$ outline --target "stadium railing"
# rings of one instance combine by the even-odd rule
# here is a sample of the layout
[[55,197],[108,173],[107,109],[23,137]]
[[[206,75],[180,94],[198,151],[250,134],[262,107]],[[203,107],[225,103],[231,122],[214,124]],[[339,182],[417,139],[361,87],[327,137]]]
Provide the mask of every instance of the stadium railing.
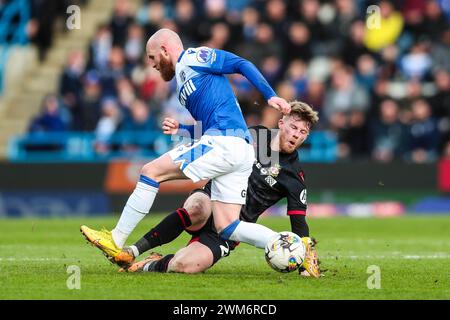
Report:
[[[112,160],[131,159],[129,157],[151,159],[156,158],[171,149],[175,145],[181,140],[174,141],[170,136],[165,135],[159,131],[145,131],[143,132],[119,132],[114,134],[106,140],[101,140],[93,133],[65,132],[55,133],[41,132],[25,134],[11,139],[8,149],[8,160],[12,162],[103,162]],[[336,161],[337,147],[337,138],[334,133],[326,131],[316,131],[311,133],[307,140],[299,151],[302,162],[317,162],[328,163]],[[103,146],[103,152],[98,152],[98,146]]]

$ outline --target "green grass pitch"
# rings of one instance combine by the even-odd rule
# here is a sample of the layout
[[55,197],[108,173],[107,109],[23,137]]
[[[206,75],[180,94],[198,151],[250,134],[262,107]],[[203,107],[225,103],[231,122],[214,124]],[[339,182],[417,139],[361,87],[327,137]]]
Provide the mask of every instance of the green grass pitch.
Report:
[[[173,274],[118,274],[116,268],[105,259],[97,249],[87,244],[78,229],[82,223],[95,228],[105,227],[112,228],[117,220],[117,216],[104,218],[0,220],[0,299],[256,299],[430,299],[450,299],[450,216],[424,217],[411,216],[398,218],[374,219],[330,218],[309,220],[311,234],[319,239],[318,250],[325,276],[320,279],[302,278],[297,273],[281,274],[271,270],[265,261],[263,251],[241,244],[232,254],[204,273],[195,275]],[[67,274],[67,268],[72,265],[79,266],[81,273],[81,290],[69,290],[66,283],[71,274]],[[128,241],[135,241],[151,226],[155,225],[163,216],[153,215],[143,220]],[[368,289],[368,266],[379,266],[381,273],[381,289]],[[260,222],[278,231],[289,230],[289,220],[284,218],[265,218]],[[183,234],[176,242],[155,249],[163,254],[172,253],[183,246],[189,239],[187,234]]]

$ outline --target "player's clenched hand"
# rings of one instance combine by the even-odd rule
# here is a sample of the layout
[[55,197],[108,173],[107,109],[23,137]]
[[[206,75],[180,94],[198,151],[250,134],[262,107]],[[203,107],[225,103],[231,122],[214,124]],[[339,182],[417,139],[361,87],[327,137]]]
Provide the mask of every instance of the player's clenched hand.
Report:
[[291,108],[289,104],[285,99],[275,96],[273,97],[272,97],[268,100],[268,104],[281,112],[286,115],[287,114],[289,114],[291,110]]
[[163,133],[166,134],[176,134],[179,128],[179,122],[176,120],[172,118],[165,118],[162,125]]

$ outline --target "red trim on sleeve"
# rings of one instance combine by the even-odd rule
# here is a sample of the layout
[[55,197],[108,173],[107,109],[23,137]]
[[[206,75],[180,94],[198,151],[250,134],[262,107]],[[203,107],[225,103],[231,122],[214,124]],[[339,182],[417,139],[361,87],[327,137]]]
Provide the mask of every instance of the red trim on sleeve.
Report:
[[289,215],[306,215],[306,211],[298,210],[290,210],[286,213]]
[[176,211],[180,218],[182,222],[184,228],[187,228],[185,219],[184,218],[182,214],[179,210],[176,210]]
[[200,240],[200,237],[198,236],[196,237],[192,237],[190,241],[188,242],[188,246],[189,245],[194,242],[196,242]]

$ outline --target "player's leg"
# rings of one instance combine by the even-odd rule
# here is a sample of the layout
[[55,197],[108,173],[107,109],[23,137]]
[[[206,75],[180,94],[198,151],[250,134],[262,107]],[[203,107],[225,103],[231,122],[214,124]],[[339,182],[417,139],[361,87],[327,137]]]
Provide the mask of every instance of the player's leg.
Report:
[[169,263],[168,266],[167,272],[188,273],[197,273],[202,272],[209,268],[213,265],[214,261],[213,253],[211,251],[207,246],[197,241],[192,243],[187,247],[180,250]]
[[174,162],[168,153],[167,153],[155,160],[150,162],[143,166],[140,177],[135,189],[129,198],[124,208],[121,216],[116,226],[112,231],[112,236],[117,247],[122,248],[126,240],[136,226],[145,216],[150,211],[157,193],[160,183],[169,180],[186,178],[183,173],[179,170],[179,166]]
[[87,240],[102,250],[109,259],[115,257],[121,250],[126,240],[136,226],[145,216],[150,211],[159,188],[159,183],[164,181],[176,179],[186,179],[186,177],[180,170],[179,165],[175,163],[169,153],[167,153],[147,164],[142,168],[140,177],[135,189],[129,198],[124,208],[120,218],[116,226],[111,232],[107,231],[98,231],[91,229],[86,226],[81,226],[81,231]]
[[152,255],[148,258],[134,264],[127,271],[134,272],[139,271],[160,272],[196,273],[202,272],[209,268],[219,261],[221,258],[229,255],[231,250],[235,248],[236,244],[222,239],[218,235],[213,229],[213,220],[210,218],[205,226],[193,236],[187,247],[180,250],[174,255],[167,255],[164,257]]
[[[163,273],[167,272],[190,273],[199,273],[209,268],[213,264],[214,260],[211,250],[206,246],[196,241],[190,244],[186,247],[179,250],[175,254],[170,254],[163,257],[154,253],[147,258],[141,261],[135,263],[128,268],[127,272],[159,272]],[[122,269],[118,271],[125,271]]]
[[214,220],[221,217],[215,226],[221,237],[226,240],[230,240],[238,242],[243,242],[254,246],[258,248],[264,248],[268,241],[276,232],[260,224],[247,222],[239,220],[240,205],[239,205],[217,201],[212,201],[213,212]]
[[184,230],[193,231],[201,229],[204,226],[211,214],[211,205],[208,190],[197,189],[187,198],[182,208],[178,209],[164,218],[158,225],[153,228],[133,245],[129,247],[125,247],[114,259],[116,263],[123,266],[132,263],[136,257],[149,250],[156,247],[170,242],[177,238]]
[[[215,225],[217,231],[223,239],[247,243],[260,248],[264,248],[267,242],[275,232],[268,228],[259,224],[240,221],[239,216],[241,207],[245,202],[248,182],[248,178],[252,170],[252,163],[244,160],[241,166],[234,171],[216,178],[212,180],[211,194],[212,208]],[[241,150],[238,154],[243,154],[250,151]],[[241,148],[253,148],[248,145]]]

